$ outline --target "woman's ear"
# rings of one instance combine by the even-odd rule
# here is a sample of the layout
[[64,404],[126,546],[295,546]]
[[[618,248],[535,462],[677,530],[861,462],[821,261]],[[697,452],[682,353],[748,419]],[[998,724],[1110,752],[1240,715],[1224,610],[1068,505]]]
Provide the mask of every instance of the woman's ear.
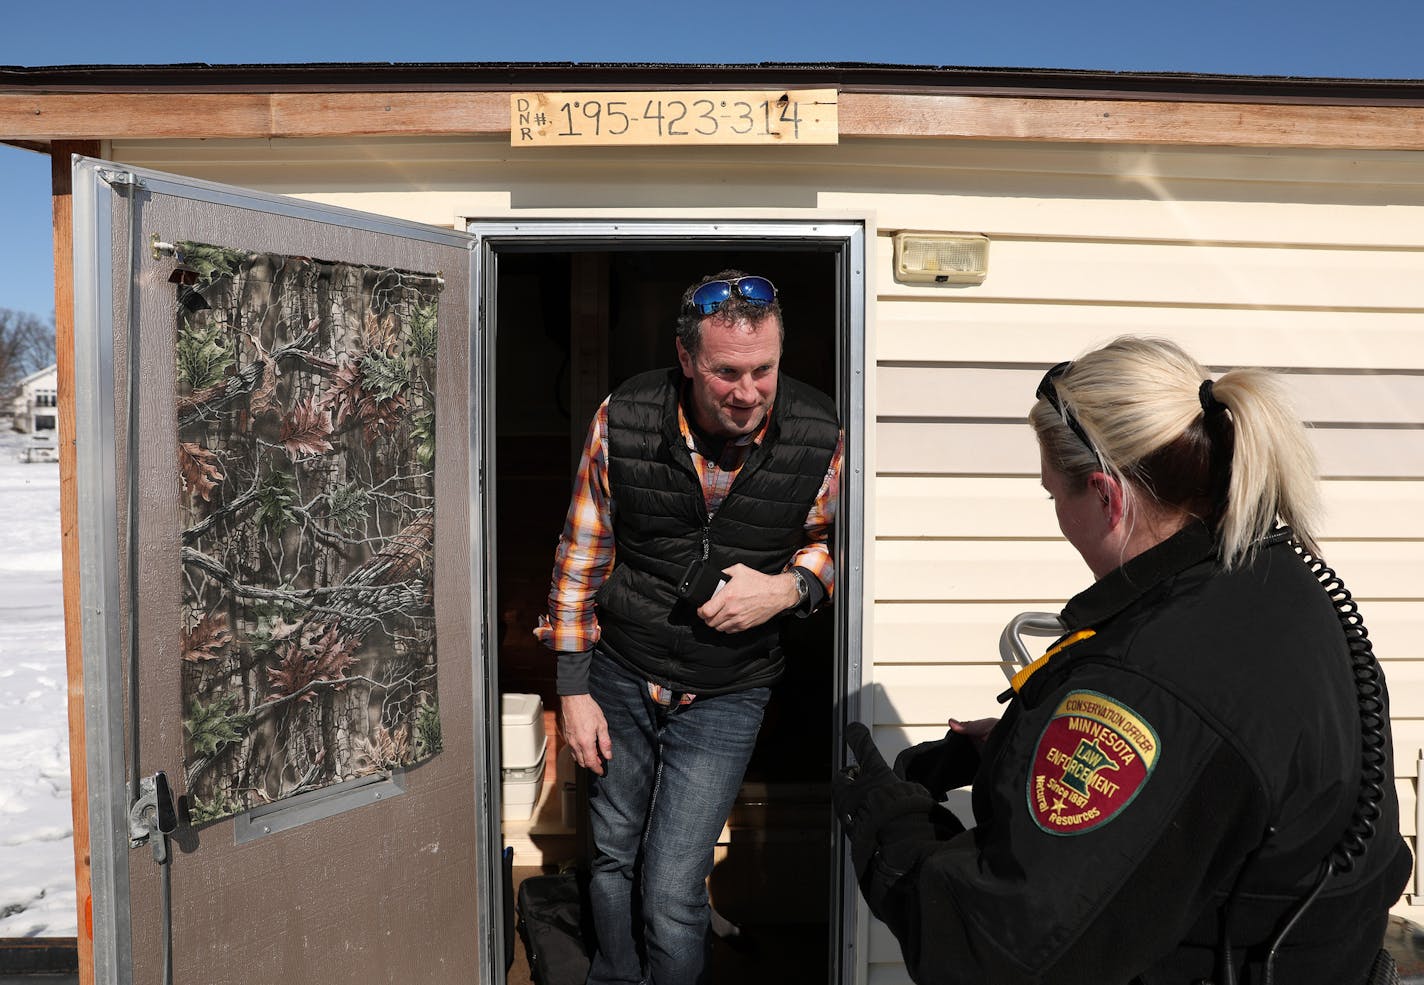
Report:
[[1108,531],[1116,529],[1122,521],[1125,511],[1125,500],[1124,491],[1120,482],[1112,476],[1104,472],[1098,471],[1092,473],[1088,479],[1089,486],[1100,501],[1100,508]]

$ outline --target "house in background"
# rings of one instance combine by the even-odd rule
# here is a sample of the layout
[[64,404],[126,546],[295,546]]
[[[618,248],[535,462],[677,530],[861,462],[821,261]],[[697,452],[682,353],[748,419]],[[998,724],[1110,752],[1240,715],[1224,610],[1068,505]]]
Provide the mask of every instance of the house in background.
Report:
[[10,407],[13,430],[29,434],[31,439],[20,452],[20,457],[27,462],[57,461],[58,409],[58,379],[57,364],[52,364],[25,377],[17,383]]
[[58,379],[57,364],[52,364],[25,377],[17,383],[10,407],[13,430],[29,434],[31,439],[19,453],[24,462],[57,461],[58,407]]
[[51,439],[57,430],[58,418],[57,383],[57,364],[50,365],[29,375],[18,382],[12,402],[13,430],[35,435],[49,431]]

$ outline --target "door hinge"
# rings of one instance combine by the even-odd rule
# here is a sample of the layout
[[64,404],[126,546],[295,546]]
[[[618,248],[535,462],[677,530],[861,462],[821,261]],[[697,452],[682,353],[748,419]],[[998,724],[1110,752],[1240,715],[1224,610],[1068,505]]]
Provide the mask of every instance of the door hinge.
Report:
[[144,187],[143,181],[136,174],[124,170],[107,168],[100,168],[95,171],[100,178],[110,185],[116,187]]

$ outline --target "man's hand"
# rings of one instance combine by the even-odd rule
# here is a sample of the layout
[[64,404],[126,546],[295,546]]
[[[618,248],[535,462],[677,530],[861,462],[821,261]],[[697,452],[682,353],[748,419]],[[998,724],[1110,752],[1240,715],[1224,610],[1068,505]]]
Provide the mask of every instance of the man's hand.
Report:
[[564,695],[560,698],[561,712],[561,725],[564,737],[571,749],[575,763],[600,775],[604,774],[603,762],[612,759],[612,746],[605,717],[597,702],[589,694]]
[[797,603],[799,597],[793,576],[790,572],[768,575],[740,563],[723,570],[723,574],[729,579],[723,588],[716,592],[696,613],[712,629],[725,633],[735,633],[761,625]]

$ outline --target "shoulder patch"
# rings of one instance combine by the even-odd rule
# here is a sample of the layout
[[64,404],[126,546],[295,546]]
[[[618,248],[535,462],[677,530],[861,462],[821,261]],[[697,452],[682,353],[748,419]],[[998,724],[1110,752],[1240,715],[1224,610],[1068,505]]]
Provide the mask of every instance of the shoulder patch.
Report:
[[1058,835],[1083,834],[1109,822],[1134,799],[1151,775],[1161,751],[1157,734],[1149,723],[1127,706],[1099,692],[1077,689],[1064,697],[1038,740],[1026,791],[1030,813],[1041,830]]

